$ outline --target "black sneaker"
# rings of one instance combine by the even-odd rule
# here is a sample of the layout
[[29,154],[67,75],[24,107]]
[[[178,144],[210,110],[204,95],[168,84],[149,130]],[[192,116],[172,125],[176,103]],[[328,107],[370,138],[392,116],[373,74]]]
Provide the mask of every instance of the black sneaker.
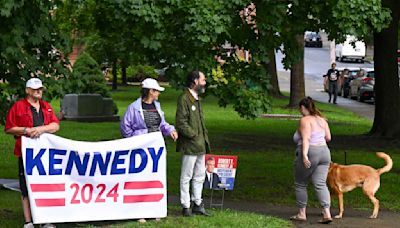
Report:
[[188,217],[192,216],[192,214],[189,208],[182,208],[182,214],[184,217]]
[[199,205],[194,204],[192,209],[192,213],[195,214],[203,215],[206,216],[210,216],[210,214],[205,211],[204,204],[202,203]]

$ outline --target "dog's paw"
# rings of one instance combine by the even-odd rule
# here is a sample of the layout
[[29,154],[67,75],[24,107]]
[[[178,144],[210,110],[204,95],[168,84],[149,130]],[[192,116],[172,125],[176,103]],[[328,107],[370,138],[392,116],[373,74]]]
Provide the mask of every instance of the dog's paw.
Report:
[[368,218],[372,219],[376,219],[377,217],[378,216],[373,214]]
[[336,219],[341,219],[342,217],[342,215],[337,215],[333,217]]

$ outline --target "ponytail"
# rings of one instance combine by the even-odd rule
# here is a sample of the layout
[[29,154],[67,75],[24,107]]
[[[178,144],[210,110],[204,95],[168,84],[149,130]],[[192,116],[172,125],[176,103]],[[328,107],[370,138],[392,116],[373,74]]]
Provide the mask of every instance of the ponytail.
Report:
[[322,118],[326,119],[318,109],[319,108],[316,108],[315,104],[312,98],[308,96],[304,98],[299,102],[299,107],[304,106],[310,113],[310,115],[314,116],[318,116]]

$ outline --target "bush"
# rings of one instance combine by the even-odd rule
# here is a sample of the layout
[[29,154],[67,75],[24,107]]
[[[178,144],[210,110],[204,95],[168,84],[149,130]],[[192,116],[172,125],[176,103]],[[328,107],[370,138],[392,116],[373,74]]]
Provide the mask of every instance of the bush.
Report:
[[[106,83],[107,83],[98,63],[87,53],[84,52],[79,56],[74,65],[72,74],[68,78],[64,80],[63,87],[64,95],[69,93],[82,94],[89,94],[87,93],[95,94],[99,94],[104,97],[111,97],[110,91]],[[113,107],[115,115],[119,111],[114,101]]]
[[110,97],[110,92],[108,87],[107,87],[105,78],[98,64],[90,55],[86,53],[82,53],[78,58],[75,63],[73,67],[73,71],[71,75],[66,79],[63,85],[64,89],[64,94],[71,93],[81,94],[84,93],[96,93],[101,95],[104,97]]
[[130,82],[140,82],[147,78],[151,78],[158,79],[158,75],[153,66],[143,65],[138,65],[134,66],[129,66],[127,69],[127,81]]

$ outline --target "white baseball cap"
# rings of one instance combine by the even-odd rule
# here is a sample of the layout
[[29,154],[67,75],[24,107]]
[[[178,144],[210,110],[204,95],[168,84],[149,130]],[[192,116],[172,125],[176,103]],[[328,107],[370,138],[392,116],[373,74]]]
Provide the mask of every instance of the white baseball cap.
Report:
[[142,84],[142,88],[153,89],[160,91],[164,91],[165,89],[165,88],[160,86],[156,80],[152,78],[145,78],[147,79],[143,80],[141,84]]
[[30,88],[35,89],[44,88],[44,87],[41,80],[38,78],[33,78],[29,79],[26,83],[26,88]]

